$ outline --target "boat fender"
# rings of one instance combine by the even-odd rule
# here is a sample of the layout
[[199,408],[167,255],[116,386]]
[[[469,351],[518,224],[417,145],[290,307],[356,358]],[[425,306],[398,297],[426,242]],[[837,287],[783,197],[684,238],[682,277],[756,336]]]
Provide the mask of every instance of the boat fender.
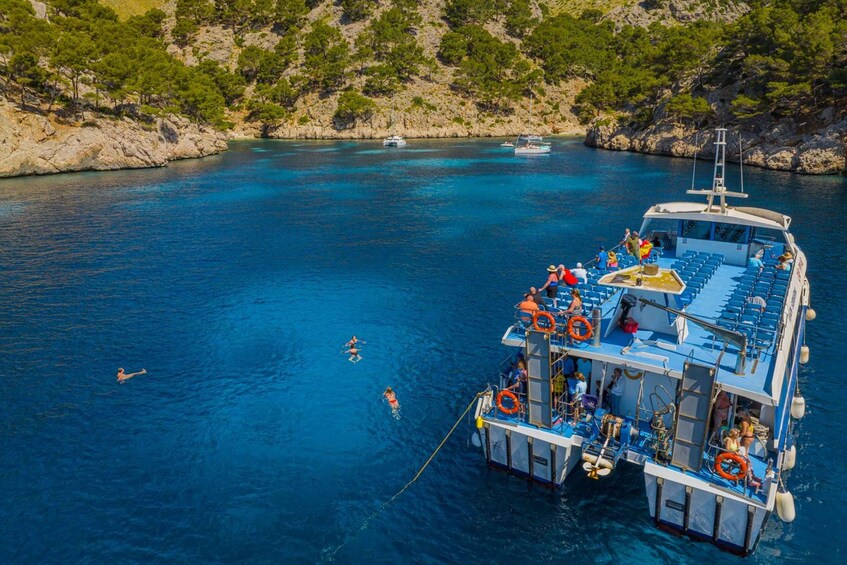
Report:
[[471,442],[474,446],[478,448],[482,446],[482,443],[478,431],[477,433],[476,431],[472,433],[471,438]]
[[[582,460],[592,465],[597,465],[597,456],[592,454],[583,453]],[[612,470],[613,466],[611,462],[604,458],[600,459],[599,467],[608,469]]]
[[799,362],[802,364],[806,364],[809,362],[810,352],[810,347],[805,344],[801,346],[800,351]]
[[811,321],[815,320],[816,316],[816,312],[813,308],[809,307],[806,311],[806,321]]
[[783,470],[790,470],[794,468],[796,463],[796,446],[792,445],[790,448],[785,451],[783,462]]
[[479,429],[483,428],[484,424],[483,418],[480,416],[479,415],[476,419],[476,428]]
[[796,393],[792,400],[791,411],[791,416],[798,420],[804,418],[806,406],[804,397]]
[[793,495],[788,491],[783,489],[777,490],[776,499],[777,514],[782,521],[788,523],[793,522],[796,516],[794,500]]

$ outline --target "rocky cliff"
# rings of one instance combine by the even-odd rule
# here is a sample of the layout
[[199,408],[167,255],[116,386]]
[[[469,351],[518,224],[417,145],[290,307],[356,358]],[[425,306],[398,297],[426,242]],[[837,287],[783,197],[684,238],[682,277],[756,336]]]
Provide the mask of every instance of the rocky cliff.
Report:
[[[819,129],[804,130],[804,124],[797,124],[791,119],[785,119],[777,122],[765,121],[747,126],[744,130],[732,129],[729,133],[727,159],[738,162],[739,136],[743,147],[744,164],[771,169],[806,174],[847,174],[847,117]],[[693,158],[696,152],[698,157],[712,158],[714,154],[712,130],[700,130],[665,121],[640,129],[614,123],[596,125],[589,129],[585,142],[589,146],[612,150],[627,151]],[[831,110],[826,110],[821,114],[828,114]]]
[[75,171],[154,167],[163,166],[172,160],[201,157],[221,152],[227,148],[226,136],[212,129],[197,125],[184,118],[172,116],[156,119],[150,123],[138,122],[125,118],[96,117],[84,122],[68,122],[53,115],[22,111],[7,101],[0,99],[0,177],[47,174]]

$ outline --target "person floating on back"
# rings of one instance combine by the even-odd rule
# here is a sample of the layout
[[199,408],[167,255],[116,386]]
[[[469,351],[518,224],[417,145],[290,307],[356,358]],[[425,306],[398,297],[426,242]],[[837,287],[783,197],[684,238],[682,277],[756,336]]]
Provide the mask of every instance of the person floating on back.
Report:
[[387,387],[383,394],[386,399],[387,400],[392,411],[392,416],[399,420],[400,417],[399,413],[400,405],[395,394],[391,387]]
[[357,347],[353,344],[349,349],[342,352],[350,355],[349,359],[348,359],[351,363],[355,363],[359,362],[362,358]]
[[142,370],[137,372],[126,374],[123,368],[119,368],[117,374],[117,382],[121,383],[135,376],[147,373],[146,369],[142,368]]

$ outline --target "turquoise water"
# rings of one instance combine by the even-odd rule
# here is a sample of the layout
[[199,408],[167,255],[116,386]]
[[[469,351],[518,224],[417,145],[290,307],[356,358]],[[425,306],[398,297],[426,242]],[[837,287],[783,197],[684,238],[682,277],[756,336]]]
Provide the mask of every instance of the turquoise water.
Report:
[[[406,149],[383,150],[377,142],[241,142],[223,155],[154,170],[78,174],[0,181],[0,439],[0,562],[316,562],[334,555],[337,562],[420,563],[614,561],[667,562],[736,561],[712,547],[652,529],[639,468],[628,466],[597,483],[575,473],[563,490],[552,492],[488,469],[464,422],[420,479],[360,531],[361,524],[414,475],[477,391],[493,380],[507,351],[498,343],[522,291],[543,282],[547,264],[590,259],[599,243],[613,243],[654,202],[683,199],[691,178],[691,162],[589,149],[577,141],[557,140],[554,155],[517,159],[492,141],[414,141]],[[800,378],[809,409],[798,431],[799,463],[789,478],[799,517],[789,526],[773,518],[752,561],[842,561],[841,525],[846,518],[844,487],[845,390],[840,346],[844,343],[847,183],[842,177],[808,177],[750,169],[744,171],[750,205],[776,209],[794,217],[793,230],[808,255],[817,320],[808,326],[812,360]],[[365,340],[360,364],[351,364],[340,351],[353,332]],[[379,395],[390,384],[403,407],[397,421]],[[118,366],[149,372],[119,386],[114,377]],[[698,176],[707,185],[712,168],[702,163]]]

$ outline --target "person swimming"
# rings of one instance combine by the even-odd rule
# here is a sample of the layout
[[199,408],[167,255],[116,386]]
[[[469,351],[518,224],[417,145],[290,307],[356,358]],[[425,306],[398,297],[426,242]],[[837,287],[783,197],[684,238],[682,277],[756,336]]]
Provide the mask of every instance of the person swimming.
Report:
[[117,374],[117,382],[122,383],[127,380],[135,376],[147,373],[146,369],[142,368],[142,370],[134,373],[128,373],[130,374],[125,373],[123,368],[119,368]]
[[346,347],[350,348],[356,346],[360,344],[364,344],[367,342],[363,341],[360,341],[355,334],[351,338],[351,340],[346,343],[345,346]]
[[390,407],[392,411],[392,415],[397,419],[401,418],[399,414],[400,405],[395,394],[391,387],[387,387],[383,394],[383,395],[388,401]]
[[342,352],[350,355],[348,360],[353,363],[359,362],[362,358],[356,346],[352,345],[349,349]]

